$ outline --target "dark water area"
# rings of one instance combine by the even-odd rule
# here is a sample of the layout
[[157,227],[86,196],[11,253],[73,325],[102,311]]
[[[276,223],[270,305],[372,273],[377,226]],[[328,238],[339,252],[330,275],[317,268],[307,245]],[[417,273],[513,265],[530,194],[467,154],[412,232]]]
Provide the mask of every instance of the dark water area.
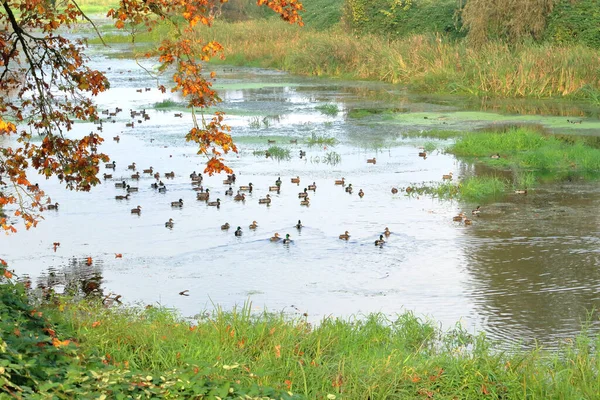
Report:
[[[600,136],[597,108],[570,102],[472,100],[448,96],[417,96],[395,86],[369,82],[351,82],[290,76],[282,72],[224,66],[208,67],[216,70],[218,78],[215,83],[240,153],[227,155],[227,161],[237,174],[236,186],[253,183],[254,190],[242,204],[225,195],[224,176],[205,177],[203,185],[211,190],[211,200],[222,199],[220,209],[197,200],[188,175],[203,171],[205,161],[184,138],[193,118],[184,109],[157,110],[153,105],[164,100],[180,101],[156,90],[156,83],[131,60],[106,57],[106,49],[93,50],[92,65],[107,72],[112,88],[98,97],[99,109],[123,109],[114,122],[103,123],[104,144],[101,149],[117,162],[113,177],[88,193],[67,192],[53,179],[38,183],[60,205],[58,210],[46,212],[38,228],[2,238],[0,255],[19,273],[32,279],[32,286],[103,297],[117,293],[128,304],[159,304],[179,310],[183,316],[193,316],[220,305],[228,309],[250,300],[255,310],[283,311],[296,316],[306,312],[312,322],[331,315],[345,317],[378,311],[390,315],[410,310],[441,322],[446,329],[459,322],[470,332],[483,331],[507,344],[539,342],[550,347],[578,333],[589,312],[600,305],[600,184],[579,179],[542,185],[524,196],[510,193],[482,207],[481,217],[474,217],[472,227],[453,222],[452,217],[462,210],[469,214],[478,204],[392,194],[391,187],[405,187],[415,182],[437,182],[450,171],[455,178],[487,172],[437,150],[424,159],[417,156],[424,139],[404,138],[402,133],[430,129],[474,129],[501,124],[537,124],[551,132],[572,135]],[[160,193],[149,186],[156,181],[147,173],[135,182],[126,166],[133,163],[162,173],[175,171],[175,179],[162,178],[168,192]],[[291,159],[274,160],[257,154],[271,146],[266,140],[275,140],[277,146],[290,150]],[[117,201],[114,196],[126,193],[113,185],[123,180],[140,189],[127,200]],[[145,110],[151,118],[128,129],[129,110]],[[301,206],[298,193],[314,181],[318,190],[309,193],[310,207]],[[338,144],[309,146],[305,141],[314,136],[334,137]],[[82,136],[93,130],[92,124],[78,123],[71,135]],[[382,248],[373,245],[386,226],[393,232]],[[291,235],[291,244],[273,243],[268,239],[275,233]],[[344,177],[355,189],[352,195],[333,182]],[[267,191],[279,176],[283,182],[280,193]],[[258,202],[269,192],[273,200],[269,207]],[[170,202],[183,199],[183,208],[171,208]],[[346,230],[352,235],[347,242],[337,238]],[[321,111],[325,105],[337,107],[338,113]],[[232,234],[238,225],[244,230],[241,238]],[[169,217],[174,220],[173,230],[164,226]],[[141,215],[132,215],[130,209],[141,206]],[[325,162],[334,152],[340,162]],[[304,226],[299,232],[294,226],[299,219]],[[291,184],[291,178],[299,176],[300,184]],[[376,165],[365,162],[375,156]],[[257,230],[248,229],[257,220]],[[182,119],[173,115],[183,110]],[[135,91],[149,86],[151,91]]]

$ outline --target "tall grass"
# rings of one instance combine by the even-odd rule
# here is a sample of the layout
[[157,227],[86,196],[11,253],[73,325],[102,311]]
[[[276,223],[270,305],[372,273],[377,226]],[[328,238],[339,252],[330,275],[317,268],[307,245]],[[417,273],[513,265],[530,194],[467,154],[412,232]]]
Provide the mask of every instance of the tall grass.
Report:
[[289,149],[284,148],[277,146],[273,146],[269,148],[268,147],[267,153],[270,157],[279,161],[286,160],[290,160],[291,158],[291,153]]
[[310,146],[321,145],[334,145],[338,142],[335,138],[322,135],[317,135],[316,133],[312,133],[310,138],[306,139],[306,143]]
[[255,384],[291,391],[311,399],[338,398],[353,399],[416,398],[595,398],[600,389],[598,374],[600,340],[583,335],[551,354],[542,350],[501,352],[483,334],[472,336],[459,326],[443,333],[434,322],[423,320],[408,312],[392,318],[377,313],[347,320],[328,318],[315,325],[306,322],[304,318],[288,318],[281,314],[252,314],[249,305],[228,311],[218,308],[211,314],[192,323],[185,322],[166,309],[107,309],[90,303],[63,304],[64,312],[55,311],[53,317],[58,329],[78,340],[80,354],[96,354],[117,365],[127,363],[130,369],[145,370],[154,375],[191,363],[216,380],[235,381],[242,385]]
[[464,179],[460,183],[446,182],[437,182],[417,184],[413,184],[406,188],[404,190],[408,196],[420,196],[424,195],[443,200],[447,200],[460,199],[466,201],[481,201],[499,198],[507,192],[510,184],[504,179],[494,176],[474,176]]
[[330,116],[336,116],[339,112],[339,108],[337,104],[333,103],[328,103],[326,104],[320,105],[315,107],[315,110],[316,109],[322,113],[322,114]]

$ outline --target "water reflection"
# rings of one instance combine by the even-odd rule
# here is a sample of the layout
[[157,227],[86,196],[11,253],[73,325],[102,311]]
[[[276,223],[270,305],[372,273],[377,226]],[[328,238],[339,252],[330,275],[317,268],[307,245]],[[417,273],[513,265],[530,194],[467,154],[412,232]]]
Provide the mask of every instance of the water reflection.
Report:
[[70,296],[83,297],[91,297],[102,298],[104,294],[102,270],[104,261],[102,259],[95,261],[88,258],[77,258],[73,257],[65,265],[56,267],[51,266],[36,279],[36,287],[41,290],[44,295],[52,293],[65,294]]

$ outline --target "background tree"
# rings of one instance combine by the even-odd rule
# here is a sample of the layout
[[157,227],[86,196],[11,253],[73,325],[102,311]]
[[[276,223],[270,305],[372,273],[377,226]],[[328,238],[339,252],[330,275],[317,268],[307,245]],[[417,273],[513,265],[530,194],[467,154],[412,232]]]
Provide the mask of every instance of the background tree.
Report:
[[[96,152],[103,140],[95,130],[77,139],[67,137],[66,133],[72,129],[75,120],[92,121],[99,119],[92,97],[109,88],[109,83],[103,73],[88,67],[84,41],[68,39],[61,33],[83,19],[93,23],[82,11],[75,0],[2,0],[0,15],[0,210],[12,204],[16,206],[15,215],[24,219],[27,228],[35,226],[49,199],[36,185],[32,185],[28,171],[30,168],[47,178],[55,175],[68,189],[88,191],[100,182],[97,176],[100,163],[110,160],[108,155]],[[175,69],[171,92],[181,92],[192,112],[194,122],[185,139],[199,144],[198,153],[206,155],[208,159],[205,171],[210,174],[223,171],[232,172],[223,162],[222,154],[237,150],[229,134],[230,128],[224,124],[224,114],[217,113],[207,121],[202,110],[219,102],[219,98],[204,75],[201,63],[222,52],[221,45],[213,41],[205,42],[193,33],[198,24],[210,26],[216,6],[228,0],[120,0],[118,8],[109,10],[107,15],[115,20],[115,26],[120,29],[143,26],[146,31],[154,29],[160,21],[169,21],[178,29],[174,39],[165,39],[146,57],[157,57],[163,71],[170,67]],[[299,0],[258,0],[256,4],[267,6],[288,22],[302,24],[299,13],[303,9]],[[6,216],[0,215],[0,225],[7,233],[16,231],[14,225],[7,220]],[[32,142],[33,135],[40,135],[42,139],[40,144]],[[7,144],[9,134],[16,137],[11,146]],[[161,85],[159,89],[164,92],[168,89]]]

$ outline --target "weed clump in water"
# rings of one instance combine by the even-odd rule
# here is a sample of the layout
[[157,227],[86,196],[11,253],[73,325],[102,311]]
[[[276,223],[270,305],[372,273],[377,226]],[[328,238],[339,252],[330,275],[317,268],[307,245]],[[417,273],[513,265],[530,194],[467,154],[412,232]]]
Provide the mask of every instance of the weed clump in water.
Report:
[[323,114],[325,115],[332,116],[336,116],[339,112],[339,108],[337,104],[331,103],[327,103],[327,104],[316,106],[315,108]]
[[310,138],[308,138],[306,142],[309,146],[320,145],[329,145],[334,146],[337,142],[336,138],[330,137],[329,137],[312,133]]
[[267,148],[266,154],[270,157],[279,161],[286,160],[290,160],[291,158],[291,153],[289,149],[287,149],[277,146],[273,146],[268,149]]

